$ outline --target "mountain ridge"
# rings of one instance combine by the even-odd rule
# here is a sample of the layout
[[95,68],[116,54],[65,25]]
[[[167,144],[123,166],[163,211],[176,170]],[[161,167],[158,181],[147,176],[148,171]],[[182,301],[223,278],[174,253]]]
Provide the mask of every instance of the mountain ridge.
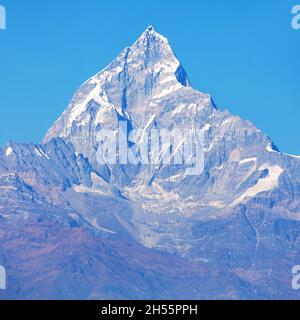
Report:
[[[7,262],[12,286],[6,294],[10,297],[31,297],[28,287],[38,297],[56,297],[52,287],[58,285],[62,293],[58,298],[101,298],[171,298],[178,289],[177,298],[238,299],[299,298],[299,293],[292,290],[290,283],[290,268],[300,260],[300,159],[280,152],[271,140],[251,123],[218,108],[210,95],[199,92],[192,88],[188,77],[165,37],[158,34],[153,27],[149,27],[131,47],[125,49],[110,65],[85,82],[76,92],[69,106],[48,132],[41,145],[9,143],[0,153],[0,238],[7,239],[1,244],[0,261]],[[203,131],[206,139],[203,148],[205,155],[204,169],[198,176],[185,175],[187,164],[125,165],[106,163],[101,165],[97,159],[97,132],[104,128],[115,130],[123,120],[131,130],[139,128],[153,129],[197,128]],[[21,240],[24,252],[47,270],[44,278],[50,290],[45,290],[34,273],[34,268],[21,253],[17,245]],[[112,282],[125,267],[127,280],[117,289]],[[138,250],[138,268],[141,277],[137,282],[131,250]],[[76,296],[71,279],[81,278],[80,291]],[[80,256],[92,255],[95,259],[86,264]],[[188,279],[188,285],[184,285],[190,267],[196,270]],[[152,276],[148,272],[149,257],[154,257],[151,264]],[[127,139],[127,145],[139,145],[138,141]],[[83,246],[75,240],[78,233],[83,238]],[[101,246],[97,242],[108,249],[98,255]],[[67,257],[55,253],[71,251]],[[132,283],[132,292],[127,292],[128,283]],[[66,265],[66,271],[60,271],[59,265]],[[69,234],[68,241],[63,238],[64,231]],[[36,289],[26,281],[31,278]],[[84,245],[84,239],[88,239],[88,250]],[[30,235],[20,231],[21,225]],[[22,278],[22,271],[31,276]],[[164,269],[160,277],[160,263]],[[16,260],[10,253],[16,251]],[[43,252],[51,252],[49,258]],[[172,271],[173,261],[177,267]]]

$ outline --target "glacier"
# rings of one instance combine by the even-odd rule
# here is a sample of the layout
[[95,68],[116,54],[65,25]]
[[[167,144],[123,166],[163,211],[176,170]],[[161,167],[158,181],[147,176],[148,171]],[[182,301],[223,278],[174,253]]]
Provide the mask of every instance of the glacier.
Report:
[[[78,89],[68,107],[46,134],[40,145],[10,142],[0,153],[0,262],[7,270],[7,291],[0,291],[0,298],[17,299],[300,299],[300,292],[292,289],[292,267],[300,263],[300,157],[281,153],[270,138],[251,123],[218,107],[211,96],[194,89],[181,63],[174,53],[167,39],[150,26],[131,47],[125,48],[111,64],[88,80]],[[126,165],[97,162],[97,132],[103,128],[117,129],[121,121],[127,122],[129,128],[199,128],[205,132],[205,161],[203,173],[196,176],[185,175],[186,164]]]

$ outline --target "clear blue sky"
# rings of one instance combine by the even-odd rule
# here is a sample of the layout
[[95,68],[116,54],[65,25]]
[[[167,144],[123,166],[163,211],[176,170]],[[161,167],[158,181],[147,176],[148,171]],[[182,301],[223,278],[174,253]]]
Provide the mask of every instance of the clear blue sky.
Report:
[[291,153],[300,154],[300,32],[291,28],[291,9],[299,0],[227,0],[150,0],[104,0],[56,0],[48,1],[26,0],[0,0],[7,10],[7,31],[0,30],[0,145],[4,145],[9,139],[21,142],[39,142],[44,134],[65,108],[77,87],[88,78],[107,65],[125,47],[134,42],[150,23],[161,33],[168,37],[177,55],[182,62],[194,87],[213,96],[218,106],[252,121],[255,125],[268,134],[282,151]]

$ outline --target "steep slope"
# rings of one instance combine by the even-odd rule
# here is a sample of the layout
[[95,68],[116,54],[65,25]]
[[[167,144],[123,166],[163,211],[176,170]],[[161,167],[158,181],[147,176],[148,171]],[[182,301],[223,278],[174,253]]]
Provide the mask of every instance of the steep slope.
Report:
[[[191,87],[187,76],[181,64],[174,54],[166,38],[158,33],[150,26],[131,47],[126,49],[105,69],[87,81],[77,92],[68,108],[46,135],[44,143],[58,136],[72,143],[76,151],[88,157],[94,169],[124,193],[134,203],[135,213],[132,220],[139,232],[144,244],[151,246],[160,246],[160,237],[165,238],[165,232],[171,233],[170,241],[178,240],[181,229],[186,230],[192,219],[223,217],[236,212],[235,208],[252,199],[263,198],[269,209],[275,206],[277,215],[299,220],[297,210],[299,203],[299,171],[300,159],[280,153],[269,138],[249,122],[218,109],[209,95],[198,92]],[[119,122],[126,120],[131,128],[202,128],[205,134],[205,169],[199,176],[185,176],[186,165],[164,165],[160,163],[154,166],[113,166],[108,163],[105,170],[100,166],[95,156],[98,146],[96,135],[101,128],[118,128]],[[191,231],[189,241],[184,236],[181,242],[185,244],[184,252],[188,249],[194,241]],[[176,243],[172,246],[175,251],[180,251],[180,246]],[[159,219],[160,228],[150,227],[157,224]]]
[[[300,158],[281,153],[269,138],[251,123],[218,108],[211,97],[192,88],[187,75],[165,37],[149,27],[131,47],[125,49],[110,65],[83,84],[75,94],[67,109],[48,132],[41,146],[10,143],[0,154],[0,235],[1,239],[0,263],[7,266],[13,286],[6,296],[12,298],[20,297],[94,298],[289,298],[299,297],[299,293],[291,289],[291,267],[300,262]],[[154,164],[125,165],[98,162],[99,142],[96,137],[101,128],[117,130],[123,121],[131,132],[135,129],[192,129],[194,139],[200,131],[203,135],[204,169],[196,175],[185,174],[191,164],[187,162],[166,164],[160,159]],[[125,145],[140,147],[145,137],[134,140],[128,134]],[[179,153],[173,140],[166,148],[172,150],[172,160]],[[152,152],[148,147],[145,151],[150,158]],[[117,287],[113,285],[114,280],[121,284]],[[17,246],[23,242],[22,251]],[[57,285],[59,293],[54,290]]]

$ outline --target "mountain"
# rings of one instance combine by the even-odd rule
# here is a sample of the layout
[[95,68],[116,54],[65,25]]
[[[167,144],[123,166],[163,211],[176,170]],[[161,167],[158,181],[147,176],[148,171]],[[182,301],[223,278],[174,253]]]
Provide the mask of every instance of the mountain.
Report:
[[[48,132],[41,145],[9,143],[0,153],[0,263],[6,267],[8,276],[8,290],[0,293],[0,297],[10,298],[109,299],[181,299],[298,299],[300,294],[291,287],[291,270],[300,260],[300,157],[281,153],[269,138],[251,123],[218,108],[210,96],[193,89],[185,70],[171,48],[167,39],[155,31],[153,27],[149,27],[131,47],[125,49],[109,66],[84,83],[75,94],[69,106]],[[117,157],[121,155],[121,147],[133,148],[141,158],[143,152],[147,159],[153,156],[151,148],[154,137],[144,150],[146,131],[183,129],[191,131],[191,139],[196,139],[199,131],[203,137],[202,152],[204,159],[202,170],[197,174],[188,174],[192,163],[174,161],[186,149],[185,138],[177,145],[172,139],[154,163],[125,164],[99,160],[100,143],[97,137],[101,129],[117,131],[121,124],[126,124],[129,132],[116,150]],[[165,163],[162,156],[170,150],[171,162]],[[136,139],[130,134],[140,129],[143,133]],[[104,159],[104,151],[100,155]]]

